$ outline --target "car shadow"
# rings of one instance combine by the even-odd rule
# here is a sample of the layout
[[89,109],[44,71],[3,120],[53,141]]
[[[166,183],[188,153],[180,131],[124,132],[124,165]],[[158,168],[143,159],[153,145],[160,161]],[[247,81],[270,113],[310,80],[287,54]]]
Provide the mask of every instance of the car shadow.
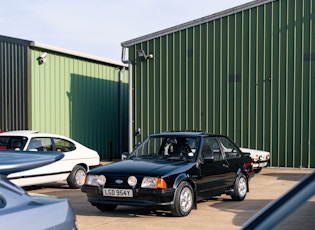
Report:
[[300,181],[303,177],[307,175],[309,173],[266,173],[262,175],[267,176],[269,176],[277,179],[278,180],[295,181]]
[[[209,207],[214,208],[221,212],[221,211],[226,212],[233,213],[234,217],[232,221],[233,225],[241,227],[246,222],[263,208],[274,200],[245,200],[241,202],[235,201],[230,200],[232,199],[222,199],[218,198],[217,201],[220,200],[223,202],[216,202],[208,205]],[[315,201],[309,200],[303,204],[296,210],[295,210],[277,226],[272,229],[283,229],[287,230],[291,229],[293,230],[297,229],[297,220],[300,222],[303,229],[314,229],[315,221],[313,216],[315,204]]]
[[52,183],[36,185],[28,186],[23,186],[22,188],[27,191],[31,191],[45,189],[43,188],[58,189],[71,189],[68,185],[67,183],[59,182],[55,182],[57,183]]

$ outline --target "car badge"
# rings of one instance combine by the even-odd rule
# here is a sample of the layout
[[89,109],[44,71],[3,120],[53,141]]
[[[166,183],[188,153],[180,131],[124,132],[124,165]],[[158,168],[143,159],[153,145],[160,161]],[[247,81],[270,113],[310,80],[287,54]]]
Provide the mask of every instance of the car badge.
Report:
[[124,182],[122,180],[118,179],[114,181],[118,184],[122,184]]

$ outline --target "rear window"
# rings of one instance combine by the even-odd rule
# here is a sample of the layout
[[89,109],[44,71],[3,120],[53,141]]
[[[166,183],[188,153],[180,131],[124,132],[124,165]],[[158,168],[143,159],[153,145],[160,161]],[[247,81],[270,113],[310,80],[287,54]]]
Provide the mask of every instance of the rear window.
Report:
[[0,136],[0,150],[12,149],[13,150],[23,150],[26,143],[28,139],[26,138],[28,137],[20,136]]
[[56,151],[63,152],[67,152],[75,150],[76,148],[74,144],[74,143],[71,142],[63,139],[58,138],[54,138],[54,142],[56,150]]

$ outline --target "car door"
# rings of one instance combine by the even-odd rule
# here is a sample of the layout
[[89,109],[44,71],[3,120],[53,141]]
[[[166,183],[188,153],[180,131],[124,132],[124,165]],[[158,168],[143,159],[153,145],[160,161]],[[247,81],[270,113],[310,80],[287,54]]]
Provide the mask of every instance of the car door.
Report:
[[242,168],[244,163],[241,159],[241,155],[242,155],[240,151],[232,141],[226,137],[222,136],[217,138],[222,151],[223,158],[225,159],[229,166],[230,170],[230,175],[227,179],[227,181],[226,181],[228,186],[232,186],[234,183],[237,175],[237,171]]
[[[76,165],[82,162],[81,158],[76,159],[76,155],[75,155],[74,151],[77,147],[73,143],[67,140],[61,138],[55,137],[33,137],[30,142],[28,150],[33,151],[45,151],[43,152],[55,151],[64,153],[64,157],[60,160],[51,164],[38,168],[22,172],[22,176],[26,176],[28,181],[43,179],[40,181],[45,183],[47,182],[61,180],[65,180],[68,176],[71,171],[74,167]],[[37,178],[31,178],[30,175],[37,176]]]
[[[53,149],[52,142],[50,137],[32,137],[28,145],[26,150],[29,151],[37,151],[46,152],[53,151]],[[32,177],[39,176],[44,176],[49,175],[55,173],[55,170],[50,169],[49,166],[50,164],[44,166],[29,170],[21,172],[21,176],[26,178],[22,178],[23,180],[30,181],[35,181],[38,179]]]
[[203,141],[201,151],[201,158],[200,171],[201,177],[198,183],[198,189],[197,193],[198,199],[202,199],[212,197],[210,196],[220,195],[226,191],[227,187],[227,182],[230,176],[230,171],[228,163],[223,157],[219,143],[215,137],[206,137]]
[[[59,164],[59,161],[44,166],[28,170],[21,172],[21,176],[19,184],[22,186],[27,185],[36,184],[47,183],[55,180],[54,178],[57,171],[58,171],[58,167],[54,166]],[[50,137],[32,137],[28,145],[26,150],[31,151],[49,152],[53,151],[53,147],[52,142]]]

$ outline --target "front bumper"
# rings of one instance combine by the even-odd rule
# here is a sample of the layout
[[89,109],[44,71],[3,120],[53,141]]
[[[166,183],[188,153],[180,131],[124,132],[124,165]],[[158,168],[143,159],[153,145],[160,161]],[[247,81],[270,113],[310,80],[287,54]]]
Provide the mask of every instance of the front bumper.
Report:
[[99,187],[86,185],[82,185],[81,191],[87,194],[88,200],[93,206],[99,203],[104,204],[122,205],[133,206],[140,206],[145,207],[149,206],[153,208],[159,208],[163,210],[170,210],[173,206],[173,199],[175,191],[175,188],[161,189],[143,189],[141,188],[133,189],[133,197],[113,197],[103,196],[103,187]]
[[260,169],[268,166],[269,162],[269,160],[265,161],[261,161],[259,160],[255,162],[253,162],[253,168],[256,169]]

